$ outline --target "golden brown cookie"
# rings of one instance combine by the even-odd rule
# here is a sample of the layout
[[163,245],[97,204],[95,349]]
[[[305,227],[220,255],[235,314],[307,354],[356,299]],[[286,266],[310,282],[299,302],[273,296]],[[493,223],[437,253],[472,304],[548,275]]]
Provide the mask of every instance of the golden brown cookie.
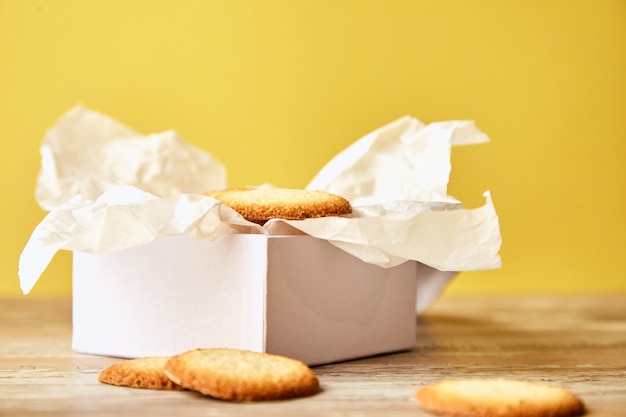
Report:
[[165,373],[180,386],[219,399],[237,401],[250,401],[275,400],[312,395],[318,391],[319,383],[315,374],[307,365],[297,360],[281,356],[243,350],[217,348],[213,349],[197,349],[173,357],[165,364]]
[[417,391],[416,398],[420,404],[425,410],[435,414],[462,417],[563,417],[576,416],[584,413],[584,406],[581,400],[571,392],[558,387],[522,381],[499,379],[470,379],[466,380],[448,380],[424,387]]
[[182,388],[170,380],[164,373],[163,368],[169,357],[148,357],[144,358],[126,360],[112,365],[101,372],[98,378],[100,382],[113,385],[160,390],[182,390]]
[[230,189],[207,192],[206,195],[219,200],[239,213],[247,220],[257,223],[262,224],[268,220],[276,218],[291,220],[299,220],[309,218],[346,215],[352,212],[350,203],[342,197],[322,191],[310,190],[275,188],[256,188],[248,189],[242,188],[240,189]]

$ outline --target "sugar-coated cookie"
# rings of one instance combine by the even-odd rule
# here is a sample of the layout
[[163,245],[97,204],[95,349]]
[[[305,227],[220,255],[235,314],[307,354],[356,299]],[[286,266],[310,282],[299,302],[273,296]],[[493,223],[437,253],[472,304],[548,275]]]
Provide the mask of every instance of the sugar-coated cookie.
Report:
[[461,417],[565,417],[581,415],[584,411],[584,406],[581,400],[574,394],[559,387],[522,381],[501,379],[468,379],[466,380],[447,380],[423,387],[417,391],[416,398],[422,408],[434,414]]
[[219,399],[235,401],[248,401],[277,400],[312,395],[318,391],[319,383],[315,374],[307,365],[297,360],[277,355],[234,349],[214,348],[216,349],[196,349],[170,358],[165,367],[165,372],[171,380],[183,387]]
[[114,385],[138,388],[142,388],[160,390],[182,390],[182,388],[170,380],[163,371],[164,365],[170,357],[148,357],[126,360],[112,365],[102,371],[99,375],[98,380],[103,383]]
[[230,189],[207,192],[206,195],[221,201],[242,215],[245,219],[257,223],[262,224],[268,220],[278,218],[278,219],[299,220],[309,218],[346,215],[352,212],[350,203],[342,197],[322,191],[278,188],[255,188]]

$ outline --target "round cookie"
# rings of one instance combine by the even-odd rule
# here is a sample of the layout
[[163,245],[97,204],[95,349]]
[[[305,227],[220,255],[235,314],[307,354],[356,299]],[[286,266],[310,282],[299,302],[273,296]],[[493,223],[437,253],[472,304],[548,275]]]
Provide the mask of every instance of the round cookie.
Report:
[[217,348],[213,349],[197,349],[173,357],[165,364],[165,373],[180,386],[219,399],[237,401],[250,401],[275,400],[312,395],[318,391],[319,383],[315,374],[308,366],[297,360],[277,355],[234,349]]
[[424,409],[435,414],[462,417],[562,417],[576,416],[584,413],[584,406],[580,399],[570,392],[558,387],[522,381],[499,379],[469,379],[467,380],[448,380],[424,387],[417,391],[416,398]]
[[219,200],[239,213],[247,220],[261,224],[271,219],[277,218],[281,219],[294,220],[332,216],[349,215],[352,211],[349,201],[342,197],[322,191],[310,190],[275,188],[243,189],[230,189],[207,192],[206,195]]
[[98,378],[100,382],[113,385],[130,387],[135,388],[142,388],[160,390],[182,390],[182,388],[170,380],[164,373],[163,368],[169,357],[147,357],[143,358],[126,360],[112,365],[101,372]]

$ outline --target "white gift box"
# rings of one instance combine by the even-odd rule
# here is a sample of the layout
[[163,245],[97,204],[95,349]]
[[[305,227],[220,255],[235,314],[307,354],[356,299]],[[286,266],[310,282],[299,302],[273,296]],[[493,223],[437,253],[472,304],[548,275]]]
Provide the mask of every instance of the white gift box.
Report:
[[[392,268],[384,268],[366,263],[322,240],[307,236],[276,236],[233,234],[222,236],[213,241],[201,241],[182,236],[163,239],[145,245],[104,254],[74,253],[73,300],[73,349],[82,353],[124,357],[167,356],[202,347],[227,347],[279,354],[299,359],[311,366],[413,348],[416,336],[416,299],[419,263],[408,261]],[[451,273],[440,273],[442,284]]]
[[350,216],[291,221],[274,219],[262,226],[246,221],[235,211],[203,193],[227,187],[225,167],[210,154],[185,142],[175,131],[143,135],[105,115],[78,106],[68,111],[46,132],[40,151],[43,160],[35,192],[38,204],[49,213],[34,230],[19,259],[20,286],[27,295],[60,249],[74,252],[73,300],[74,349],[80,352],[123,357],[170,355],[199,347],[233,347],[293,356],[313,365],[408,349],[415,344],[417,315],[433,303],[456,272],[499,268],[501,239],[496,211],[488,190],[482,207],[467,209],[447,193],[451,146],[487,142],[489,138],[470,121],[435,122],[427,125],[407,115],[362,137],[330,160],[305,188],[331,192],[350,200],[354,210]]

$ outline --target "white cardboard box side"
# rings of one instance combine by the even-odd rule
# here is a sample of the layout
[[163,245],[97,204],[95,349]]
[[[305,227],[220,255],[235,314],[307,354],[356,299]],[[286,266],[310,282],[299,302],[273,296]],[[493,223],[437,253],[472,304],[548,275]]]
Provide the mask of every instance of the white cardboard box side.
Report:
[[267,351],[301,359],[310,364],[320,364],[412,348],[416,341],[416,281],[417,263],[411,261],[393,268],[383,268],[366,263],[324,241],[301,236],[296,239],[288,238],[272,238],[269,243],[267,319]]
[[387,269],[365,263],[324,241],[307,236],[274,236],[234,234],[223,236],[213,241],[202,241],[184,237],[167,238],[142,246],[100,255],[74,253],[73,310],[73,347],[77,352],[130,358],[135,357],[173,355],[198,347],[229,347],[281,354],[297,358],[312,365],[407,349],[414,346],[416,334],[417,263],[412,261]]
[[[168,238],[134,248],[98,255],[74,253],[73,294],[73,346],[78,352],[124,357],[164,356],[177,354],[194,347],[226,346],[260,351],[264,349],[265,325],[264,321],[266,281],[266,256],[267,239],[259,235],[249,235],[246,239],[226,238],[215,241],[197,241],[184,237]],[[245,253],[245,263],[238,257],[232,257],[232,253]]]

